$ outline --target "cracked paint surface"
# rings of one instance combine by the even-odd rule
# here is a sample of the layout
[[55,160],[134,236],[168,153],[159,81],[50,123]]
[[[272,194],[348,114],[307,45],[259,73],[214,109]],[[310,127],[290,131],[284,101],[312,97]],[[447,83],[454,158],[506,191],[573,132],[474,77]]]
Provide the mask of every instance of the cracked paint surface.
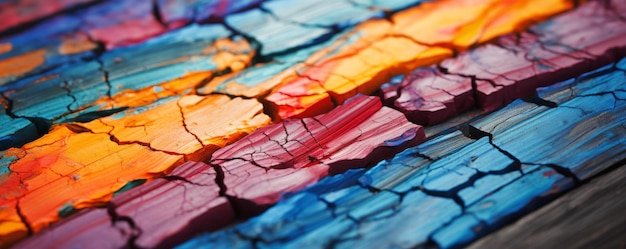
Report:
[[[254,1],[231,3],[224,1],[215,5],[215,1],[198,1],[197,8],[213,14],[203,14],[189,21],[180,22],[169,18],[165,13],[174,11],[187,3],[180,1],[161,1],[143,0],[131,1],[117,0],[101,1],[79,0],[64,0],[43,4],[37,1],[13,1],[1,3],[3,22],[0,26],[0,33],[10,26],[32,20],[33,27],[24,31],[17,30],[17,35],[6,37],[0,36],[0,86],[11,83],[26,76],[32,76],[66,64],[96,57],[102,51],[141,43],[151,38],[171,30],[179,29],[187,24],[203,22],[214,16],[221,18],[229,13],[239,11],[255,3]],[[51,15],[39,21],[31,19],[47,13]],[[71,6],[81,6],[85,8],[72,9]],[[67,7],[69,11],[59,11]]]
[[[407,73],[412,69],[431,64],[451,56],[454,50],[464,50],[471,45],[493,39],[497,36],[519,29],[525,23],[537,21],[545,16],[567,10],[573,5],[566,1],[543,1],[539,2],[527,1],[510,2],[492,1],[469,2],[437,1],[423,4],[394,14],[390,20],[374,20],[365,22],[354,28],[353,32],[358,32],[361,36],[357,42],[344,48],[336,55],[306,68],[298,78],[290,80],[270,94],[267,99],[274,107],[281,118],[305,116],[329,110],[337,103],[342,103],[346,99],[358,93],[369,94],[373,92],[393,75]],[[444,19],[440,16],[455,17]],[[376,61],[375,65],[368,61]],[[472,16],[467,13],[477,13]]]
[[[100,203],[111,197],[111,193],[129,181],[154,175],[167,170],[176,162],[182,161],[182,156],[153,151],[144,146],[136,144],[120,145],[112,141],[108,134],[76,133],[67,126],[59,126],[46,136],[19,149],[9,149],[4,156],[14,156],[15,160],[6,165],[12,172],[2,177],[2,220],[24,219],[21,227],[11,226],[5,222],[1,223],[3,237],[16,233],[30,233],[37,231],[59,218],[57,214],[58,210],[67,203],[78,208]],[[145,153],[150,154],[148,158],[138,156]]]
[[615,1],[608,5],[598,2],[591,2],[554,18],[547,22],[530,27],[528,31],[517,34],[500,37],[495,44],[488,44],[461,54],[457,57],[445,60],[436,67],[428,69],[419,69],[411,74],[396,86],[382,88],[386,99],[410,117],[412,121],[422,124],[435,124],[457,115],[476,106],[486,111],[492,111],[518,98],[532,95],[537,87],[544,86],[567,79],[575,72],[591,70],[618,59],[626,54],[624,19],[612,10],[623,3]]
[[[35,7],[0,33],[0,213],[0,247],[32,248],[46,246],[89,248],[95,243],[107,248],[149,248],[194,247],[222,248],[295,247],[418,247],[451,248],[464,246],[623,162],[625,143],[624,87],[626,64],[623,42],[626,5],[621,1],[505,1],[419,0],[405,1],[349,0],[320,2],[271,0],[263,1],[148,0],[146,1],[67,1]],[[29,1],[11,1],[16,6],[29,6]]]
[[[99,239],[105,241],[117,239],[122,230],[111,223],[126,222],[121,217],[131,220],[133,228],[139,232],[129,234],[122,242],[141,247],[170,247],[182,242],[201,231],[214,230],[224,227],[235,218],[249,217],[262,211],[279,200],[285,193],[297,191],[329,174],[337,174],[349,168],[363,168],[424,140],[423,129],[419,126],[409,123],[401,113],[382,106],[379,100],[373,97],[358,96],[328,114],[299,120],[290,120],[258,129],[237,142],[218,150],[208,164],[189,162],[178,167],[170,174],[114,197],[107,208],[116,214],[111,221],[91,214],[81,215],[64,222],[59,226],[85,226],[87,217],[91,221],[89,229],[100,232]],[[55,226],[20,246],[27,247],[51,243],[69,246],[87,246],[92,240],[88,238],[92,232],[76,234],[70,238],[55,239],[55,235],[64,229]],[[100,217],[106,214],[99,209],[93,209]],[[177,210],[172,217],[167,205]]]
[[279,200],[282,194],[296,191],[322,178],[330,173],[335,174],[350,168],[360,168],[372,164],[424,139],[423,128],[407,122],[402,114],[382,106],[379,100],[372,97],[358,96],[330,112],[316,117],[284,121],[280,124],[260,128],[245,138],[216,152],[210,162],[222,170],[225,189],[225,195],[232,197],[239,211],[244,215],[254,214]]
[[200,22],[211,20],[217,20],[222,19],[229,14],[251,8],[259,4],[262,0],[223,1],[225,0],[214,1],[200,0],[157,0],[156,5],[160,14],[162,22],[168,26],[168,28],[173,29],[183,26],[189,23]]
[[[587,77],[583,77],[550,88],[540,89],[538,93],[548,101],[555,101],[557,97],[562,97],[553,108],[517,100],[505,108],[470,124],[465,134],[457,131],[440,136],[398,154],[391,160],[381,162],[371,169],[354,171],[328,178],[279,203],[261,215],[232,228],[198,237],[178,248],[195,248],[320,247],[346,248],[363,247],[394,247],[407,248],[425,246],[445,248],[462,246],[549,200],[610,165],[624,158],[626,132],[624,128],[626,103],[614,93],[623,91],[624,72],[610,65]],[[563,151],[575,157],[553,157],[557,151]],[[583,126],[587,129],[551,124],[556,120],[561,124]],[[535,139],[538,137],[553,137],[561,140]],[[344,177],[344,186],[334,185]]]
[[76,121],[85,122],[119,112],[129,107],[139,107],[167,97],[195,93],[194,89],[221,71],[227,70],[235,72],[249,64],[253,54],[247,42],[239,38],[229,39],[223,37],[231,34],[220,25],[192,25],[148,41],[144,44],[105,53],[96,61],[67,65],[40,76],[23,79],[15,83],[17,87],[4,91],[3,95],[7,102],[3,116],[3,125],[20,118],[30,121],[30,125],[17,125],[5,135],[7,140],[2,147],[18,147],[27,142],[29,137],[10,136],[13,133],[21,133],[33,126],[45,133],[51,124]]
[[[177,168],[165,178],[160,178],[138,187],[131,192],[126,192],[114,197],[106,208],[88,209],[83,211],[69,219],[62,221],[62,227],[57,227],[44,231],[38,235],[38,239],[29,240],[24,244],[20,244],[19,247],[37,247],[53,244],[59,247],[88,247],[95,244],[110,248],[118,248],[129,246],[154,248],[159,247],[163,248],[172,247],[198,230],[212,230],[229,224],[234,218],[234,214],[226,198],[219,196],[220,187],[215,180],[216,175],[211,166],[200,162],[188,162]],[[99,233],[98,238],[93,238],[93,233]]]
[[[186,96],[178,99],[173,99],[148,110],[133,109],[109,118],[96,120],[89,123],[58,126],[45,136],[18,149],[9,149],[4,156],[15,156],[13,160],[5,165],[12,172],[3,178],[2,213],[3,219],[9,219],[14,216],[24,217],[29,226],[28,230],[38,231],[59,218],[57,212],[66,204],[74,208],[83,208],[106,202],[116,190],[120,189],[127,182],[137,179],[150,179],[170,170],[184,161],[192,159],[201,160],[210,156],[216,149],[234,141],[258,127],[268,123],[270,118],[261,113],[262,107],[256,100],[231,99],[225,96]],[[6,223],[2,223],[2,231],[7,235],[27,228],[22,227],[16,231]],[[24,206],[21,210],[21,214],[14,213],[19,201]],[[173,129],[172,123],[179,123],[179,129]],[[32,202],[37,204],[23,204]]]

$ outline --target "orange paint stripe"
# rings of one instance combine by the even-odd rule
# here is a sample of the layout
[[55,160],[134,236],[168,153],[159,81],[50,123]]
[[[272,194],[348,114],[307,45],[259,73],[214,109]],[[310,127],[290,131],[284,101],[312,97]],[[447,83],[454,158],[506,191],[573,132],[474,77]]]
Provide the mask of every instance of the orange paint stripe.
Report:
[[93,105],[100,106],[101,111],[121,107],[137,107],[147,105],[163,98],[186,94],[191,94],[195,93],[194,88],[205,80],[210,78],[213,74],[212,72],[199,72],[197,73],[191,73],[180,78],[169,81],[158,85],[145,88],[138,90],[125,90],[115,95],[111,98],[105,97],[98,99]]
[[45,62],[45,49],[40,49],[38,50],[32,51],[24,54],[5,59],[0,61],[0,78],[8,77],[13,76],[18,76],[24,73],[31,71]]
[[[76,208],[83,208],[101,204],[109,200],[114,192],[130,181],[138,179],[150,179],[169,171],[186,160],[206,160],[217,149],[235,141],[259,127],[270,123],[270,118],[262,113],[262,106],[258,101],[238,98],[232,99],[225,96],[210,95],[205,97],[197,96],[184,96],[141,112],[132,108],[121,118],[109,117],[96,120],[82,125],[72,124],[57,126],[47,135],[18,149],[9,149],[4,156],[13,156],[19,159],[10,165],[11,173],[3,178],[0,185],[0,220],[19,221],[19,217],[15,211],[18,204],[22,214],[35,232],[58,220],[58,210],[65,205],[71,205]],[[14,222],[1,222],[0,227],[0,237],[10,236],[21,237],[26,234],[26,228]]]
[[[196,94],[195,88],[206,81],[212,79],[215,73],[229,68],[233,72],[238,72],[250,65],[255,53],[248,42],[242,39],[236,41],[226,38],[215,40],[215,43],[206,47],[203,51],[204,55],[215,54],[212,60],[218,67],[214,70],[210,71],[190,72],[185,76],[156,85],[137,90],[125,90],[109,98],[103,97],[96,101],[92,105],[80,107],[83,109],[92,106],[100,106],[99,110],[106,110],[121,107],[137,107],[149,104],[163,98],[180,95]],[[189,57],[183,57],[173,61],[165,62],[164,65],[187,61]]]
[[96,48],[97,44],[89,40],[87,36],[82,34],[77,34],[69,38],[64,39],[62,43],[58,49],[59,54],[66,55],[79,53],[92,50]]
[[4,43],[0,44],[0,54],[6,53],[12,51],[13,46],[12,45],[11,43]]
[[436,63],[453,55],[453,50],[465,50],[472,45],[488,41],[500,35],[519,30],[531,23],[572,8],[572,1],[560,0],[514,0],[502,1],[498,0],[464,1],[443,0],[423,4],[396,14],[392,17],[393,23],[386,20],[376,20],[368,21],[356,27],[354,32],[362,35],[359,41],[345,46],[336,55],[309,66],[299,78],[290,81],[277,89],[266,99],[274,105],[279,118],[296,117],[321,113],[333,107],[332,102],[339,103],[358,93],[370,94],[377,89],[392,76],[407,73],[416,68]]

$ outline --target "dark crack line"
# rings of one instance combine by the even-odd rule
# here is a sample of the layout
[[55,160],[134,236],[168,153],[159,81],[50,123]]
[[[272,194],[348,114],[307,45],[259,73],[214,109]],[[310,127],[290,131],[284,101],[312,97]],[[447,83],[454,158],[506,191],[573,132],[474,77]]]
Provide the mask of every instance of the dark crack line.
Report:
[[290,19],[286,19],[282,18],[272,11],[261,4],[257,9],[270,16],[276,20],[280,22],[303,27],[306,28],[315,28],[328,29],[332,30],[334,29],[336,25],[324,26],[326,25],[311,24],[298,22]]
[[164,22],[161,14],[160,7],[158,3],[158,0],[152,0],[152,14],[154,18],[158,23],[164,27],[164,28],[169,29],[169,27],[168,23]]
[[176,104],[179,109],[179,113],[180,111],[182,125],[184,129],[188,134],[192,135],[202,148],[206,147],[205,146],[201,139],[194,133],[190,131],[186,123],[186,121],[184,113],[183,108],[180,104],[180,99],[176,101]]
[[[140,145],[146,147],[151,150],[151,151],[164,153],[169,155],[178,156],[182,156],[186,157],[187,155],[186,154],[169,151],[162,150],[152,147],[150,143],[143,142],[139,141],[122,141],[114,135],[108,134],[110,135],[110,139],[111,141],[116,143],[119,145],[128,145],[135,144]],[[95,133],[93,134],[97,134],[99,133]]]
[[621,98],[618,96],[617,96],[616,92],[626,92],[625,90],[616,90],[614,91],[606,91],[598,92],[590,94],[586,94],[580,95],[574,94],[573,97],[587,97],[600,96],[609,95],[613,97],[614,99],[614,104],[612,109],[616,109],[617,107],[617,101],[620,100],[622,101],[626,99]]
[[66,107],[69,113],[70,112],[71,114],[72,110],[71,106],[75,104],[77,102],[77,98],[76,97],[72,95],[71,88],[70,90],[68,82],[64,80],[63,85],[62,84],[63,89],[67,92],[67,96],[71,98],[72,100],[73,101],[66,106]]
[[[558,103],[541,98],[535,93],[534,95],[527,97],[521,99],[524,101],[530,103],[532,103],[538,106],[542,106],[550,108],[555,108],[559,107]],[[515,116],[512,116],[502,121],[505,122]],[[495,129],[499,124],[493,127]]]
[[[220,187],[219,196],[226,196],[227,188],[227,187],[224,180],[225,178],[225,174],[221,166],[213,164],[210,164],[213,168],[216,173],[215,181],[218,186]],[[233,204],[232,202],[231,205]]]
[[261,52],[264,45],[252,36],[238,30],[230,25],[225,21],[220,23],[228,30],[233,34],[228,37],[232,39],[237,36],[242,37],[249,43],[251,47],[255,52],[255,53],[251,61],[250,67],[254,66],[258,64],[265,63],[273,60],[273,57],[265,56],[261,55],[260,50]]
[[[487,82],[493,86],[494,87],[506,87],[506,85],[497,84],[493,79],[481,78],[480,78],[475,75],[468,75],[460,73],[450,72],[450,70],[444,67],[440,64],[437,65],[437,66],[440,72],[444,74],[456,76],[467,78],[472,80],[473,84],[476,84],[476,81],[483,81]],[[494,74],[497,75],[499,74]]]
[[304,120],[305,119],[300,119],[300,121],[302,125],[313,140],[320,149],[324,150],[324,146],[318,141],[315,135],[309,128],[307,124]]
[[[478,95],[479,91],[478,90],[477,81],[475,77],[470,77],[469,76],[472,90],[472,96],[475,108],[476,107],[478,107]],[[449,72],[449,70],[441,65],[442,64],[437,64],[436,66],[438,71],[442,74],[445,75],[450,75],[459,76],[463,77],[468,78],[467,76],[452,74],[454,73]],[[400,91],[400,89],[397,90]]]
[[26,216],[23,213],[20,206],[20,199],[19,197],[16,201],[15,209],[17,214],[20,219],[20,220],[25,227],[27,231],[27,236],[31,237],[34,233],[34,231],[31,225],[28,221]]
[[[202,96],[203,95],[199,94],[199,89],[205,86],[215,79],[216,78],[220,76],[228,75],[228,74],[232,73],[232,69],[230,67],[226,67],[225,69],[214,72],[207,78],[204,79],[194,87],[194,91],[196,95]],[[220,93],[214,92],[212,91],[210,94],[219,94]],[[205,95],[209,95],[209,94],[205,94]]]
[[[63,122],[70,123],[74,122],[83,123],[87,123],[97,119],[103,118],[126,110],[130,108],[126,107],[118,107],[120,108],[115,108],[104,110],[95,111],[82,113],[72,118],[67,119]],[[68,114],[67,114],[60,117],[58,118],[66,117],[72,113]],[[53,120],[57,122],[58,119]]]
[[109,100],[113,100],[112,91],[112,85],[109,79],[109,72],[105,70],[104,65],[104,64],[100,58],[96,58],[95,61],[99,64],[99,68],[98,69],[103,75],[103,80],[104,82],[107,86],[107,97]]
[[[547,166],[553,169],[558,173],[568,178],[573,179],[575,183],[578,183],[580,180],[575,174],[568,169],[554,164],[543,164],[523,162],[516,157],[512,154],[505,150],[500,147],[493,142],[493,134],[485,132],[471,125],[468,125],[468,137],[473,139],[477,139],[486,136],[489,138],[489,144],[499,151],[501,153],[506,156],[513,161],[512,167],[523,175],[522,164],[533,165]],[[511,170],[505,170],[500,173],[507,173],[511,172]]]
[[459,53],[459,48],[454,45],[454,43],[450,42],[428,43],[429,42],[420,41],[408,35],[401,33],[393,33],[391,34],[387,34],[383,37],[385,38],[389,37],[396,38],[403,38],[409,40],[414,43],[423,46],[430,48],[430,49],[435,48],[446,48],[452,51],[453,54],[452,57],[456,57]]
[[188,184],[197,186],[202,187],[209,187],[213,185],[203,184],[191,181],[184,177],[176,175],[173,175],[169,174],[171,175],[166,175],[160,178],[172,182],[178,181],[183,182]]
[[14,101],[10,98],[2,94],[0,96],[5,100],[6,106],[3,106],[5,111],[6,115],[13,119],[18,119],[22,118],[27,120],[34,125],[37,132],[37,138],[41,137],[47,134],[51,128],[54,120],[50,120],[45,118],[38,117],[26,116],[18,115],[13,112],[14,106]]
[[244,213],[242,209],[241,211],[238,204],[237,206],[237,197],[228,195],[227,193],[228,189],[227,185],[225,183],[225,175],[224,170],[221,166],[214,164],[210,164],[213,168],[216,173],[215,177],[215,181],[219,188],[219,196],[226,198],[226,199],[234,213],[235,219],[239,219],[244,218]]
[[142,229],[138,226],[137,226],[132,218],[127,216],[121,216],[116,212],[116,208],[113,204],[109,202],[109,204],[106,208],[108,216],[109,215],[112,227],[115,227],[115,223],[122,222],[128,224],[132,231],[126,243],[129,248],[140,248],[136,243],[136,241],[143,233]]
[[252,246],[253,249],[257,249],[260,248],[258,244],[260,243],[264,243],[268,244],[274,242],[272,241],[267,241],[261,237],[250,237],[246,235],[239,230],[237,229],[233,229],[236,236],[237,236],[245,240],[248,240]]
[[576,174],[575,174],[569,169],[565,167],[550,163],[548,164],[539,163],[535,163],[523,162],[523,164],[538,166],[547,167],[552,169],[558,173],[568,178],[571,178],[576,186],[580,185],[581,181]]
[[[94,134],[103,134],[108,135],[111,141],[119,145],[129,145],[133,144],[140,145],[146,147],[152,151],[157,152],[161,152],[170,155],[178,156],[182,156],[186,157],[187,155],[185,154],[169,151],[162,150],[152,147],[150,143],[139,141],[123,141],[111,133],[116,128],[106,123],[99,119],[100,122],[104,125],[111,128],[108,132],[96,132],[86,127],[79,124],[66,124],[67,128],[76,133],[80,133],[87,132]],[[141,126],[144,127],[146,126]]]
[[[540,47],[540,48],[552,53],[559,55],[565,56],[574,59],[579,60],[583,60],[598,57],[592,54],[591,54],[583,49],[576,48],[562,43],[558,40],[562,40],[563,37],[561,36],[546,37],[546,39],[540,39],[545,37],[545,35],[551,35],[550,33],[544,34],[538,33],[530,28],[525,31],[525,32],[534,36],[537,38],[537,43]],[[591,58],[580,58],[576,57],[569,53],[562,53],[552,49],[552,48],[547,47],[551,45],[555,45],[553,46],[561,47],[567,50],[572,51],[572,53],[580,53],[588,56]]]
[[[220,163],[228,162],[238,160],[243,161],[243,162],[252,164],[252,165],[265,170],[266,171],[270,170],[270,168],[267,168],[259,164],[255,161],[253,160],[249,160],[242,157],[233,157],[229,158],[220,158],[212,159],[210,163],[218,165]],[[254,152],[248,153],[241,156],[249,156],[252,158],[253,155],[257,153],[264,153],[255,151]],[[227,169],[223,169],[229,172],[229,173],[231,172]]]

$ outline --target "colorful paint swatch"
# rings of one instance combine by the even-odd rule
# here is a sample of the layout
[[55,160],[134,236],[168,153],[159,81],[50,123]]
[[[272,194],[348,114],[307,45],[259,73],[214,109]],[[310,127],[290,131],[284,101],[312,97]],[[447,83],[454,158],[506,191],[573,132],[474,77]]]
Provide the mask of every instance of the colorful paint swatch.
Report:
[[[367,0],[303,1],[265,0],[229,1],[223,0],[57,1],[0,1],[0,61],[0,216],[0,248],[167,248],[402,247],[456,248],[466,246],[486,235],[498,236],[500,228],[541,208],[552,208],[570,195],[568,190],[587,191],[601,174],[610,178],[623,165],[626,146],[625,114],[626,88],[626,1],[519,0],[435,0]],[[609,232],[593,231],[595,240],[615,244]],[[552,222],[561,227],[569,221],[554,218]],[[607,210],[624,210],[619,201]],[[581,220],[588,222],[597,216],[591,214]],[[615,218],[608,227],[619,227]],[[532,228],[519,235],[531,236]],[[595,227],[578,225],[576,230]]]

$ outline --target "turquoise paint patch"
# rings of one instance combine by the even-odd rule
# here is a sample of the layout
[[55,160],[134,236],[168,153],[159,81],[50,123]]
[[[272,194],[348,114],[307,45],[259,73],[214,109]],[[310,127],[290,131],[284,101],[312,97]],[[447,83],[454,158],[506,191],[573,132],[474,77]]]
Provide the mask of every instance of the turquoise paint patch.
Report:
[[114,193],[113,195],[114,197],[120,194],[143,184],[148,180],[145,179],[136,179],[138,180],[134,180],[127,183],[120,189],[115,192]]
[[4,165],[0,165],[0,176],[8,175],[10,173],[10,169],[6,166]]
[[65,203],[58,211],[58,216],[62,218],[65,218],[69,216],[77,211],[72,204],[68,202],[69,203]]

